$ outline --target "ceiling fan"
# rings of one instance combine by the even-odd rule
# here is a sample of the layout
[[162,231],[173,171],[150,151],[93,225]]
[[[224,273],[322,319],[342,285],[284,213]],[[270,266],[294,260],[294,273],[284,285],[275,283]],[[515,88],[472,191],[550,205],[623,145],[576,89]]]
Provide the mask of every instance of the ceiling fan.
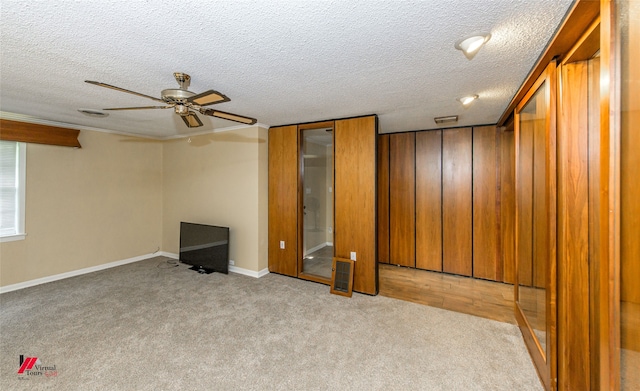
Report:
[[221,93],[213,90],[209,90],[202,93],[197,94],[188,90],[191,78],[188,74],[175,72],[174,76],[179,85],[179,88],[164,89],[161,93],[161,98],[157,98],[111,85],[95,81],[85,80],[85,82],[99,86],[113,89],[151,99],[165,104],[165,106],[151,106],[135,107],[107,108],[102,110],[129,110],[152,109],[164,109],[173,108],[178,115],[182,118],[188,128],[204,126],[195,112],[210,116],[224,119],[250,125],[255,124],[257,120],[252,118],[204,107],[214,104],[231,101],[228,97]]

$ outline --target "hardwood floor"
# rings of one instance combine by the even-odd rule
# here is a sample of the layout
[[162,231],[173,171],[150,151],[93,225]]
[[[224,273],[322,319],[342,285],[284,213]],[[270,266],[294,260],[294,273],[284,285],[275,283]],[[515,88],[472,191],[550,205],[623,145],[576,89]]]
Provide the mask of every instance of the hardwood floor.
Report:
[[447,274],[385,264],[379,264],[379,294],[385,296],[486,318],[508,323],[515,324],[513,295],[514,291],[513,285]]

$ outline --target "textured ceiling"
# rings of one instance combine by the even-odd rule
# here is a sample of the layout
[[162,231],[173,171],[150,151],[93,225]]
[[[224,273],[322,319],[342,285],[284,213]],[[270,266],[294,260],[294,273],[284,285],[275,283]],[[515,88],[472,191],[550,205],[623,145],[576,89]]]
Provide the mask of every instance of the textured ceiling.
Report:
[[[385,0],[281,1],[101,0],[88,1],[2,0],[1,13],[0,108],[5,118],[29,118],[161,138],[232,127],[239,124],[200,115],[205,127],[190,129],[170,110],[111,111],[107,118],[94,118],[78,113],[77,109],[156,105],[152,100],[84,83],[87,78],[159,98],[162,89],[178,87],[172,72],[185,72],[192,76],[190,90],[198,93],[212,88],[227,95],[232,101],[212,106],[220,110],[257,118],[259,123],[268,126],[371,114],[379,114],[380,133],[437,128],[433,116],[459,115],[458,126],[496,123],[557,28],[571,4],[572,0],[451,0],[395,1]],[[491,32],[492,38],[471,62],[453,46],[457,40],[477,32]],[[455,99],[475,93],[481,98],[466,109]]]

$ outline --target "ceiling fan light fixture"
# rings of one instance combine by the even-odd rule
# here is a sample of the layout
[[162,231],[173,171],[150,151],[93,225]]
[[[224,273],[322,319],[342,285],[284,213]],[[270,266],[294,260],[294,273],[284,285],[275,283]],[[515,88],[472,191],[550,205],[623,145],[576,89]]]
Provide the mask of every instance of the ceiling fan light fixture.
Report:
[[184,116],[189,115],[189,111],[187,107],[183,105],[179,104],[175,106],[175,113],[181,116]]
[[461,50],[468,60],[472,60],[482,46],[488,42],[491,38],[491,34],[487,33],[483,34],[476,34],[472,36],[462,39],[456,42],[454,46],[456,49]]
[[462,104],[463,106],[467,106],[471,104],[474,101],[480,97],[477,95],[470,95],[458,99]]

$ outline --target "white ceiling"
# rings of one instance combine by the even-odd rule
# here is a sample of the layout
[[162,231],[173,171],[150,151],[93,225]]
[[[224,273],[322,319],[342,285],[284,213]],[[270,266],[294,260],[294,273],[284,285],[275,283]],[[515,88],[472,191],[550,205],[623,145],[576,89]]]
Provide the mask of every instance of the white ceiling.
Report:
[[[190,129],[170,110],[111,111],[107,118],[91,118],[76,111],[81,108],[98,109],[112,107],[157,105],[152,100],[84,83],[87,78],[160,98],[160,90],[178,87],[172,72],[186,72],[192,76],[190,91],[199,93],[212,88],[229,96],[232,101],[211,106],[221,110],[256,118],[261,125],[270,126],[378,113],[380,133],[437,128],[433,117],[459,114],[458,126],[496,123],[561,22],[572,0],[317,0],[200,1],[184,0],[94,0],[90,1],[2,0],[1,13],[0,108],[5,118],[52,121],[117,132],[164,138],[234,127],[240,124],[199,115],[205,127]],[[456,41],[477,32],[491,32],[492,38],[471,62],[453,46]],[[481,98],[466,109],[455,99],[475,93]]]

